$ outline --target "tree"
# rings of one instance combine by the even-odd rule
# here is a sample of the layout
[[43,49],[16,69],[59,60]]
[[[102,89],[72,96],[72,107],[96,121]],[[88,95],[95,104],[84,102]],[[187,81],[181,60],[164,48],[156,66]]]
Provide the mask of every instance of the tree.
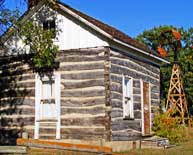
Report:
[[[20,38],[18,39],[22,39],[25,46],[30,48],[29,53],[31,53],[33,56],[30,63],[36,71],[40,71],[40,69],[45,68],[52,68],[55,61],[56,52],[58,51],[58,47],[54,44],[53,39],[57,33],[58,31],[54,30],[54,31],[49,29],[45,30],[43,28],[40,23],[34,22],[34,19],[32,18],[26,21],[22,22],[19,20],[20,14],[19,10],[15,9],[17,10],[12,11],[8,9],[4,8],[0,9],[0,35],[2,35],[6,30],[6,34],[10,36],[17,36],[16,39],[17,40],[19,36]],[[48,5],[54,5],[54,1],[52,1],[48,0]],[[4,44],[4,40],[2,41],[0,37],[0,46],[2,47]],[[0,0],[0,4],[3,8],[3,5],[4,0]],[[23,54],[24,54],[29,51],[26,51],[25,52],[26,48],[25,49],[24,47],[22,55]],[[16,48],[15,50],[19,55],[21,51],[22,50],[19,51],[18,52]],[[9,49],[9,46],[5,47]]]
[[[178,58],[181,64],[183,73],[184,81],[184,85],[189,107],[193,108],[193,61],[192,57],[193,53],[193,28],[186,30],[182,28],[176,28],[172,26],[159,26],[161,27],[156,27],[152,29],[144,31],[144,32],[136,37],[136,41],[137,40],[142,43],[147,45],[150,49],[157,50],[158,45],[164,40],[161,40],[160,36],[163,31],[174,29],[180,32],[182,36],[182,48],[178,55]],[[162,103],[166,103],[167,96],[169,85],[170,78],[171,74],[172,64],[168,65],[169,64],[162,64],[161,69],[161,95]],[[167,45],[169,39],[171,39],[171,37],[168,33],[167,39],[166,39],[164,44],[166,45],[165,47],[167,50],[167,57],[172,63],[174,60],[174,54],[172,50],[171,46]]]

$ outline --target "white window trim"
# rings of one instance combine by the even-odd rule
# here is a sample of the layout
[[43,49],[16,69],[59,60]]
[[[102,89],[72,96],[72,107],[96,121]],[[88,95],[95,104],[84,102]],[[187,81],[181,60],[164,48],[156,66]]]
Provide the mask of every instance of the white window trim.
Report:
[[126,119],[127,115],[125,113],[125,95],[123,94],[126,94],[124,87],[125,83],[125,78],[132,80],[130,81],[131,83],[130,82],[131,86],[130,84],[131,90],[130,91],[131,95],[130,100],[131,100],[130,109],[129,107],[130,111],[131,112],[129,112],[131,116],[130,115],[130,119],[134,119],[134,111],[133,96],[133,78],[128,76],[122,75],[122,99],[123,113],[123,119]]

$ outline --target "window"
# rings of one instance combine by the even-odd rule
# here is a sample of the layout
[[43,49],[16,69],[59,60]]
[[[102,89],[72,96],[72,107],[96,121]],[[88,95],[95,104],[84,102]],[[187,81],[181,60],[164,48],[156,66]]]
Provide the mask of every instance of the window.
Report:
[[43,24],[43,30],[46,30],[44,31],[49,30],[53,31],[53,39],[56,35],[56,25],[55,20],[46,20],[48,21],[44,21]]
[[133,80],[130,78],[128,78],[124,76],[123,77],[122,85],[123,89],[123,115],[124,119],[132,119],[134,118],[133,105]]

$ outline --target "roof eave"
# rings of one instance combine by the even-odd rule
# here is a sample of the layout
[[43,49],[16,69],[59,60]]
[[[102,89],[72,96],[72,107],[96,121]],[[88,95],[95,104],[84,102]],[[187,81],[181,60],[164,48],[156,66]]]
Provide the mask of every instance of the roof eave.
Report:
[[169,64],[171,63],[167,60],[163,58],[150,53],[145,51],[141,49],[128,44],[123,42],[124,41],[119,40],[115,38],[111,35],[107,33],[103,30],[93,24],[85,19],[78,15],[72,11],[68,9],[68,8],[63,5],[62,5],[59,3],[61,9],[72,16],[73,17],[77,19],[90,27],[104,36],[113,41],[119,44],[127,47],[137,51],[141,53],[149,56],[160,61],[165,63]]
[[128,44],[123,42],[119,40],[114,38],[113,41],[115,41],[115,42],[127,47],[139,52],[151,57],[165,63],[170,64],[170,61],[166,60],[166,59],[152,54],[143,50]]

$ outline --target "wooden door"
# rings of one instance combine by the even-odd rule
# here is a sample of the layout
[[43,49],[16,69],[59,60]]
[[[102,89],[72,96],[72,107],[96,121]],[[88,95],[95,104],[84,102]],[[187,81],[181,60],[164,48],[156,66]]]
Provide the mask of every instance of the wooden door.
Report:
[[41,120],[48,119],[56,119],[57,117],[56,109],[55,98],[55,81],[53,77],[53,80],[46,79],[45,81],[42,81],[42,93],[40,105],[40,118]]
[[144,131],[143,129],[143,135],[150,135],[151,130],[151,126],[150,121],[151,120],[150,117],[151,117],[150,114],[150,96],[149,83],[143,82],[143,117],[144,115],[143,120],[144,118],[143,123],[144,121],[143,126]]

